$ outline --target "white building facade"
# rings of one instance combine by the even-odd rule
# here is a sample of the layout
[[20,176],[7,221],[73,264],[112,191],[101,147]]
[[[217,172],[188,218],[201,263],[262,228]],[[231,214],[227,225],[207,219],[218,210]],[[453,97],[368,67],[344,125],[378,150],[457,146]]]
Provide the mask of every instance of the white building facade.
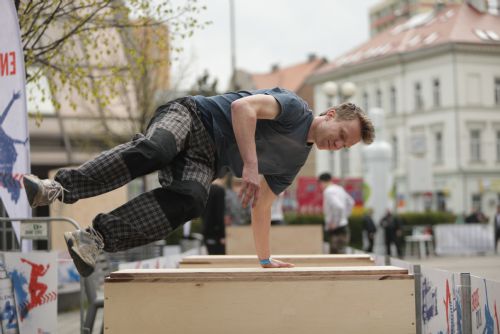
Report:
[[[317,72],[310,80],[315,83],[315,97],[317,106],[327,105],[328,99],[322,89],[322,83],[333,80],[339,84],[350,81],[356,84],[357,91],[351,100],[366,110],[377,107],[383,109],[385,114],[385,130],[382,134],[393,149],[392,168],[394,182],[392,194],[395,206],[401,211],[445,210],[459,214],[468,213],[474,208],[479,208],[491,217],[500,199],[500,17],[480,12],[466,4],[449,6],[437,13],[428,14],[376,37]],[[330,169],[335,176],[354,177],[363,177],[362,145],[358,145],[346,152],[333,152],[333,167],[331,152],[317,152],[317,174]]]

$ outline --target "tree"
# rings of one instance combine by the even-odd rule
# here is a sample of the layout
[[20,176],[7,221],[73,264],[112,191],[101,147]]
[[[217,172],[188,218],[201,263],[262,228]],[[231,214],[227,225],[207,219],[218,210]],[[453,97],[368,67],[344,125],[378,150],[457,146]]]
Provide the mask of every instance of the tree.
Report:
[[[61,92],[63,86],[66,93],[65,99],[71,108],[76,109],[76,96],[86,101],[97,104],[102,108],[107,106],[131,77],[128,60],[133,59],[137,66],[145,68],[155,64],[147,64],[147,59],[139,56],[135,47],[122,48],[122,36],[117,32],[158,27],[168,25],[169,29],[168,33],[155,41],[160,44],[167,45],[174,55],[182,51],[182,47],[176,46],[176,42],[192,35],[195,30],[205,27],[209,22],[201,22],[196,18],[206,7],[198,4],[198,0],[185,0],[182,5],[174,5],[170,0],[160,0],[152,2],[148,0],[129,0],[125,2],[117,0],[50,0],[44,1],[23,0],[15,1],[18,12],[26,66],[30,71],[26,81],[37,83],[42,76],[47,76],[51,92]],[[61,109],[62,103],[60,96],[52,95],[52,102],[57,109]],[[108,61],[114,58],[120,61]]]

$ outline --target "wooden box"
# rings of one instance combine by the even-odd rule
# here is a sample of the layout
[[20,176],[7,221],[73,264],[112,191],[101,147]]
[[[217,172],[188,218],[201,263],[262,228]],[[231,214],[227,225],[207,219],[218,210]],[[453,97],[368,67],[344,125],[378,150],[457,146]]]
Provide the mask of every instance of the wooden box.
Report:
[[291,268],[277,269],[248,268],[145,270],[124,270],[112,273],[106,280],[104,311],[105,333],[116,334],[139,333],[212,334],[227,333],[250,334],[329,334],[333,333],[350,334],[368,333],[399,334],[415,334],[415,321],[414,278],[404,269],[388,266],[363,266],[358,267]]

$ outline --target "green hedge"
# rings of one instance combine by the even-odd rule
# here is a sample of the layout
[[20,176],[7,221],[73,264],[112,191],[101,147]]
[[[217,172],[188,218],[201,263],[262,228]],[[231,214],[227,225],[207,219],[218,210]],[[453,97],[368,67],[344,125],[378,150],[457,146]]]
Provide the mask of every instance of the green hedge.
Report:
[[[410,234],[413,226],[419,226],[432,225],[446,223],[455,223],[456,217],[454,214],[446,212],[431,212],[433,211],[421,213],[413,212],[402,213],[398,215],[403,219],[403,225],[405,234]],[[362,249],[362,236],[363,214],[352,214],[349,219],[349,224],[351,236],[350,246],[355,248]],[[287,214],[285,218],[286,222],[291,225],[296,224],[323,224],[323,215],[305,215]]]
[[[403,221],[405,233],[407,234],[411,233],[411,228],[414,226],[425,225],[432,225],[446,223],[455,223],[456,217],[454,214],[446,212],[431,212],[422,213],[412,212],[403,213],[399,214]],[[349,225],[351,233],[351,246],[356,248],[361,249],[362,245],[362,214],[352,214],[349,219]],[[298,215],[294,213],[287,213],[285,216],[286,223],[290,225],[297,225],[314,224],[323,225],[323,215]],[[182,228],[178,227],[173,233],[169,235],[166,241],[168,245],[180,244],[179,242],[182,238]],[[202,227],[201,220],[197,219],[192,222],[191,231],[193,233],[201,233]]]

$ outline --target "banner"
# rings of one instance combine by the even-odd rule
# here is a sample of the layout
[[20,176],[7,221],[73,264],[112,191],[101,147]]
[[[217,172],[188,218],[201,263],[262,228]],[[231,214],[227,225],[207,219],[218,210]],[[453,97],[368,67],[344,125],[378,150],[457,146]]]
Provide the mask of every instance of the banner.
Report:
[[[25,90],[25,80],[24,59],[21,44],[19,27],[14,2],[10,0],[0,0],[0,196],[9,217],[31,217],[31,211],[25,194],[22,188],[22,176],[30,170],[27,118],[27,108]],[[19,223],[12,225],[19,239]]]
[[2,321],[2,333],[17,334],[51,334],[57,332],[57,272],[57,253],[35,252],[26,253],[12,252],[2,253],[3,259],[3,266],[0,265],[0,293]]
[[500,314],[500,282],[493,281],[478,277],[471,276],[471,311],[472,333],[475,334],[500,334],[500,322],[499,318]]

